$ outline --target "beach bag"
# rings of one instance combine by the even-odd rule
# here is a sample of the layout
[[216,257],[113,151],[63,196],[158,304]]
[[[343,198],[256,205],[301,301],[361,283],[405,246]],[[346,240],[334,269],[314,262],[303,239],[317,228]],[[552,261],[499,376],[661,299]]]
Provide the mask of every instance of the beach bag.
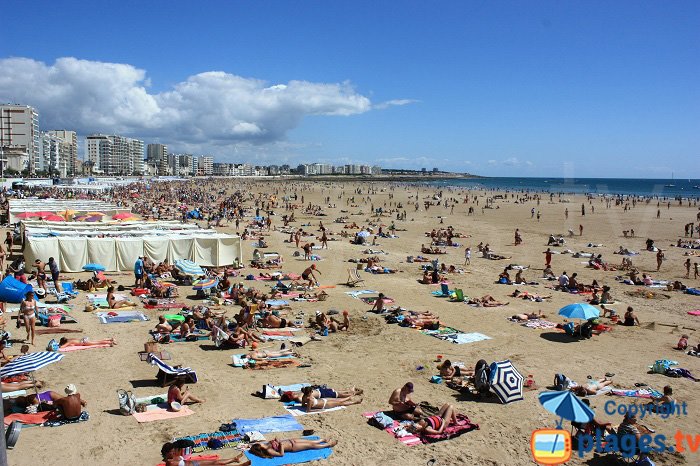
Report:
[[485,393],[489,391],[491,386],[490,381],[490,366],[484,366],[476,371],[474,378],[474,384],[477,391],[481,393]]
[[385,429],[389,427],[393,426],[393,419],[382,412],[378,412],[371,417],[368,421],[369,424],[381,429]]
[[59,327],[61,322],[62,316],[60,315],[50,315],[48,319],[48,327],[53,327],[51,328]]
[[265,399],[279,399],[281,396],[278,389],[273,386],[269,384],[267,384],[263,386],[262,391],[262,397]]
[[654,364],[651,367],[652,373],[667,374],[665,373],[670,369],[672,365],[676,365],[677,362],[664,359],[662,360],[656,360]]
[[123,390],[117,390],[119,405],[119,410],[121,414],[126,416],[131,415],[135,412],[136,408],[136,401],[134,396],[132,392]]
[[47,347],[47,351],[51,351],[54,352],[59,350],[59,343],[54,339],[52,339],[48,342]]
[[563,374],[555,374],[554,380],[554,384],[555,390],[560,391],[564,391],[569,389],[572,385],[572,380],[567,377]]

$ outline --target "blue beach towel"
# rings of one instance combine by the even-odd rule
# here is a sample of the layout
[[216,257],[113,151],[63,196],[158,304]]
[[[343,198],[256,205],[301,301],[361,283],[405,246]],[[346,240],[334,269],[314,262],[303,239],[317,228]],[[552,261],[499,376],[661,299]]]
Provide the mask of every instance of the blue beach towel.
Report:
[[[310,450],[293,453],[285,453],[283,457],[267,458],[262,458],[254,455],[249,452],[245,452],[245,454],[251,462],[251,466],[280,466],[290,464],[298,464],[325,459],[331,456],[332,452],[332,448],[325,448],[317,450]],[[313,440],[319,439],[319,436],[308,436],[302,438]]]
[[234,419],[233,421],[236,425],[239,432],[257,431],[264,434],[266,433],[281,432],[300,431],[305,430],[303,426],[297,422],[294,416],[289,414],[277,416],[261,418],[259,419]]
[[115,316],[109,316],[107,312],[100,312],[96,314],[98,318],[102,324],[120,323],[124,323],[136,321],[147,321],[150,319],[140,311],[109,311],[111,312],[115,312],[119,315]]

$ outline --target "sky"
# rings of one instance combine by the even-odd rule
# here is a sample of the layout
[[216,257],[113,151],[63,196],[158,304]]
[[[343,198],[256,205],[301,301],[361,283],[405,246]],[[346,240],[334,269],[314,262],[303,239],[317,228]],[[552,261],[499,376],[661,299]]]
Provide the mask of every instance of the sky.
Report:
[[431,168],[490,176],[601,177],[668,178],[672,175],[700,178],[700,1],[438,1],[254,1],[210,0],[199,2],[174,0],[70,2],[5,0],[0,48],[0,101],[32,105],[39,111],[41,129],[74,129],[82,136],[95,132],[119,134],[168,145],[170,152],[215,155],[215,161],[258,164],[365,163],[394,168]]

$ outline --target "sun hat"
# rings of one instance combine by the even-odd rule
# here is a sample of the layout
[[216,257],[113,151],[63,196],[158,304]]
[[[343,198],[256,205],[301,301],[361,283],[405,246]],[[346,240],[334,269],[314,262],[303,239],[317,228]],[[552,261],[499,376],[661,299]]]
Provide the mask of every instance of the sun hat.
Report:
[[66,394],[67,395],[73,395],[77,393],[77,389],[75,385],[74,384],[70,384],[65,387],[64,391]]

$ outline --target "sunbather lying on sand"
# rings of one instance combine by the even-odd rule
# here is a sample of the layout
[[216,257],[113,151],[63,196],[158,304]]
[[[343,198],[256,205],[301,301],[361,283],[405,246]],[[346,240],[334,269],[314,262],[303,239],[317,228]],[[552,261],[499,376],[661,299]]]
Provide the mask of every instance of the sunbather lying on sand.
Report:
[[[343,389],[337,390],[329,388],[325,385],[321,386],[312,386],[313,390],[312,395],[316,398],[349,398],[353,396],[358,396],[363,394],[363,390],[354,387],[350,389]],[[303,399],[304,395],[303,391],[290,392],[284,392],[281,397],[281,401],[286,402],[295,401],[303,404]]]
[[470,298],[467,304],[474,304],[481,307],[495,307],[507,305],[509,304],[509,302],[503,303],[496,300],[490,295],[486,295],[481,298]]
[[285,452],[298,452],[302,451],[320,449],[332,447],[336,445],[338,441],[327,439],[312,440],[301,438],[294,439],[284,439],[280,440],[276,439],[264,442],[255,443],[251,445],[250,453],[263,458],[282,457]]
[[425,245],[421,245],[421,252],[425,254],[446,254],[446,251],[437,247],[425,247]]
[[524,321],[537,319],[546,318],[546,315],[543,314],[541,310],[536,313],[525,314],[521,314],[513,315],[511,319],[520,321]]
[[288,319],[278,317],[271,313],[265,313],[264,317],[258,321],[261,326],[265,328],[278,328],[295,327],[299,328],[302,325],[298,325],[293,322],[286,320]]
[[322,395],[321,391],[309,386],[302,389],[302,404],[306,409],[308,411],[319,410],[343,406],[348,406],[361,403],[363,398],[353,398],[352,396],[343,398],[315,396],[318,395]]
[[241,466],[247,466],[251,464],[251,460],[240,461],[245,457],[243,452],[233,458],[210,460],[212,459],[184,460],[186,446],[179,444],[179,441],[175,441],[177,442],[164,444],[161,450],[166,466],[207,466],[230,465],[235,464]]
[[571,388],[570,390],[578,396],[583,397],[589,395],[595,395],[599,393],[601,389],[613,383],[607,377],[594,381],[590,381],[586,384]]
[[250,360],[256,360],[256,361],[272,359],[281,357],[286,356],[291,356],[296,354],[290,349],[287,349],[276,351],[262,349],[258,349],[258,342],[252,342],[250,351],[246,357]]
[[112,338],[94,341],[89,341],[87,336],[81,339],[70,339],[62,337],[59,342],[59,347],[64,348],[78,346],[101,346],[106,345],[113,346],[117,345],[116,341]]
[[457,422],[456,411],[453,405],[449,404],[444,404],[440,409],[437,415],[424,418],[416,422],[407,428],[408,431],[414,433],[419,434],[421,433],[434,435],[441,434],[445,428],[452,424]]

